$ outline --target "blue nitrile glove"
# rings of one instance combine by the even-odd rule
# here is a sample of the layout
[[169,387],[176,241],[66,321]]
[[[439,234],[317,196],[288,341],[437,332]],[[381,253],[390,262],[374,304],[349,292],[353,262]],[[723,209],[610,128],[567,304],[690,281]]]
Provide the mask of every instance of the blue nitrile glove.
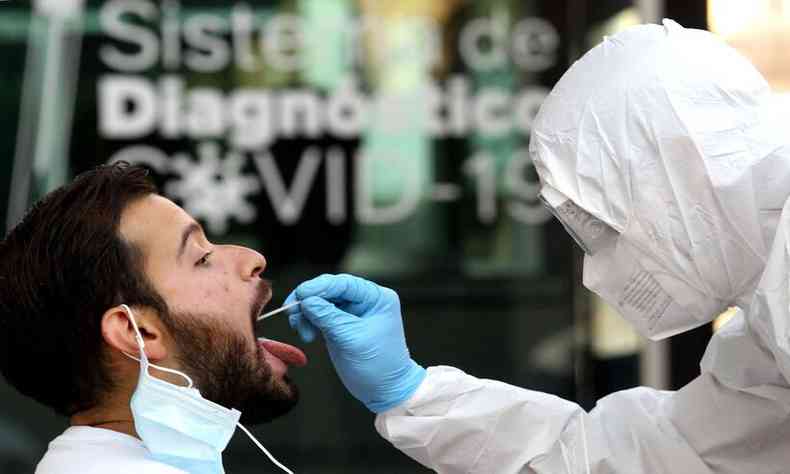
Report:
[[331,359],[340,378],[347,389],[373,412],[379,413],[399,405],[411,397],[426,376],[425,369],[412,360],[406,345],[401,314],[399,297],[394,291],[358,277],[347,275],[329,275],[325,274],[299,285],[287,298],[285,304],[300,300],[300,306],[291,310],[289,320],[292,328],[296,330],[305,342],[313,341],[318,330],[323,335]]

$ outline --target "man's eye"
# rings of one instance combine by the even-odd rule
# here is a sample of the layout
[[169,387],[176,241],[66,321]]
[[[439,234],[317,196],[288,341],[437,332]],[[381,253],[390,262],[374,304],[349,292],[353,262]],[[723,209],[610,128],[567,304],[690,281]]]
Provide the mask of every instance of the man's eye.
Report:
[[203,266],[208,265],[209,261],[209,258],[212,254],[212,252],[208,252],[200,259],[196,262],[195,266]]

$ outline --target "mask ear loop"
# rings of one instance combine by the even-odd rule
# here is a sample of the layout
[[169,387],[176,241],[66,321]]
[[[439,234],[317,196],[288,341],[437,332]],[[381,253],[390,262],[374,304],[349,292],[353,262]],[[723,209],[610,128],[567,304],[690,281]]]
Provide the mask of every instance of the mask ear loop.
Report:
[[281,463],[270,454],[268,450],[249,432],[247,428],[242,425],[241,423],[237,423],[237,425],[269,459],[275,465],[285,472],[289,474],[293,474],[293,472]]
[[[125,309],[129,317],[135,331],[135,335],[142,354],[144,355],[144,351],[145,343],[141,333],[131,310],[130,307],[125,304],[119,305]],[[187,388],[192,389],[194,384],[192,379],[186,374],[180,371],[159,366],[148,361],[148,366],[152,367],[158,370],[183,377],[187,382]],[[142,359],[122,351],[123,354],[132,359],[138,361],[142,366]]]
[[[253,436],[249,430],[240,423],[236,424],[270,460],[274,464],[288,474],[294,473],[273,457],[267,449]],[[135,330],[137,342],[144,356],[144,348],[145,344],[132,312],[126,304],[120,305],[125,309]],[[148,365],[162,371],[170,373],[184,377],[188,383],[188,388],[193,388],[193,380],[187,375],[179,371],[159,366],[148,362]],[[142,363],[141,359],[125,352],[123,354],[132,359]]]

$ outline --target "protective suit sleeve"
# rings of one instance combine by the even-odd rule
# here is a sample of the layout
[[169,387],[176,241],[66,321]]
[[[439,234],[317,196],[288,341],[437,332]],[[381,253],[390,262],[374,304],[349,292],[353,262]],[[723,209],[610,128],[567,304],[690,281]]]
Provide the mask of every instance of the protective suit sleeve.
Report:
[[476,378],[452,367],[429,367],[427,376],[415,394],[404,404],[378,415],[375,424],[378,432],[400,450],[426,467],[443,474],[477,473],[482,474],[586,474],[691,472],[706,474],[709,470],[664,415],[664,406],[674,393],[641,387],[613,394],[600,400],[589,414],[576,404],[548,394],[524,389],[496,381]]
[[566,430],[576,431],[584,412],[579,406],[552,395],[521,389],[501,382],[476,378],[452,367],[439,366],[428,368],[428,375],[416,393],[405,403],[378,416],[376,422],[377,431],[402,451],[425,466],[441,473],[567,472],[539,469],[552,457],[567,455],[570,463],[574,457],[579,465],[583,464],[582,446],[577,444],[576,436],[565,436],[565,449],[558,445]]

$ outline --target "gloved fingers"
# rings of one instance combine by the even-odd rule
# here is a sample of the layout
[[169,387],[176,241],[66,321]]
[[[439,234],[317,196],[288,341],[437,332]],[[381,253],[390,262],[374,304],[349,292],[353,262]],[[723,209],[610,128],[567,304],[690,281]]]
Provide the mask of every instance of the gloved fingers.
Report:
[[354,330],[361,321],[361,319],[337,308],[334,304],[320,297],[312,296],[305,299],[301,300],[301,316],[321,332],[328,341],[338,343],[346,342],[344,339],[354,335]]
[[289,323],[292,329],[298,333],[303,342],[309,343],[315,340],[318,333],[318,331],[309,320],[305,317],[301,311],[297,312],[297,313],[289,315]]
[[306,281],[298,285],[294,292],[299,300],[303,300],[313,296],[317,296],[324,297],[324,291],[331,283],[336,275],[327,274],[323,274],[319,276]]
[[[296,294],[296,290],[291,291],[284,301],[282,306],[287,306],[296,302],[299,301]],[[294,314],[301,309],[297,306],[288,309],[287,312],[289,315]]]
[[371,282],[368,282],[376,287],[377,296],[366,301],[360,302],[339,303],[338,307],[347,312],[362,317],[369,317],[384,314],[401,317],[400,304],[400,300],[398,294],[393,290],[389,288],[377,285]]
[[353,304],[360,310],[359,306],[368,307],[373,305],[377,302],[380,295],[379,286],[372,282],[349,274],[342,274],[336,275],[324,274],[316,278],[300,284],[295,291],[299,300],[314,296],[319,296],[334,303],[341,303],[345,302]]
[[[302,340],[306,343],[313,342],[318,334],[318,331],[313,324],[302,314],[301,305],[287,309],[290,327],[297,332]],[[292,291],[284,301],[283,306],[287,306],[298,301],[295,291]]]

